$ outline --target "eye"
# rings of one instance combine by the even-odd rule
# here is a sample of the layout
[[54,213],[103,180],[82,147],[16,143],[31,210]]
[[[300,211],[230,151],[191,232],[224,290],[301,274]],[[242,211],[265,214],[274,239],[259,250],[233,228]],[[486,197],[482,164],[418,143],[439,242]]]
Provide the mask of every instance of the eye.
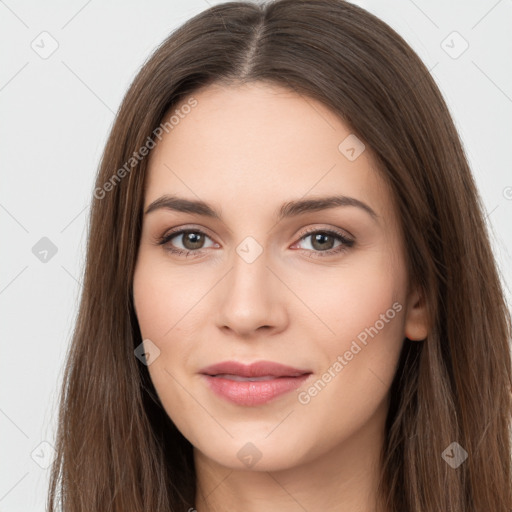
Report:
[[[192,254],[195,256],[201,255],[205,239],[207,238],[211,240],[204,232],[198,229],[193,229],[181,229],[167,234],[157,240],[157,244],[163,246],[168,251],[174,254],[187,257]],[[174,247],[176,246],[170,242],[175,239],[180,240],[182,247]]]
[[[334,230],[322,230],[314,228],[307,231],[302,236],[299,242],[309,239],[311,239],[309,244],[312,249],[307,249],[307,251],[311,253],[311,257],[324,257],[344,252],[354,245],[355,241],[342,233]],[[337,240],[339,245],[334,245]],[[298,244],[294,244],[293,248]]]

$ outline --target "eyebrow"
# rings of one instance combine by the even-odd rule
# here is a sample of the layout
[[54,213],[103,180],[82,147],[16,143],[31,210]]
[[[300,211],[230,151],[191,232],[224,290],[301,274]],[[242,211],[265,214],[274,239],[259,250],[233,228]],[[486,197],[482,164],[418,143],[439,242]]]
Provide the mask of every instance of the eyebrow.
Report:
[[[284,203],[279,209],[277,213],[277,219],[280,221],[285,218],[295,217],[302,214],[329,209],[348,206],[360,208],[371,216],[373,220],[377,220],[378,216],[370,206],[358,199],[341,195],[330,196],[315,198],[294,200]],[[146,209],[145,214],[161,209],[194,214],[221,220],[221,214],[205,201],[187,199],[172,195],[164,195],[151,203]]]

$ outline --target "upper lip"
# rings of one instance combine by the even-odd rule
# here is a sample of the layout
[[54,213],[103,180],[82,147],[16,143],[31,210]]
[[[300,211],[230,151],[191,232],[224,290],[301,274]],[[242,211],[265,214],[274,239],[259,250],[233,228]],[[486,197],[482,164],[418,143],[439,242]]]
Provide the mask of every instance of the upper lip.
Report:
[[247,365],[234,361],[224,361],[201,369],[199,373],[213,376],[221,374],[234,375],[245,377],[261,377],[265,376],[286,377],[295,377],[311,373],[311,371],[292,367],[269,361],[258,361]]

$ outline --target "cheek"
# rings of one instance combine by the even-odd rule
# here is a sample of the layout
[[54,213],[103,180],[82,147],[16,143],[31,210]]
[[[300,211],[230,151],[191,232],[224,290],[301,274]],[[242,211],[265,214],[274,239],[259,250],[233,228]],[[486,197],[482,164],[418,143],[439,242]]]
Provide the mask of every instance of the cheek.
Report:
[[401,323],[400,311],[404,308],[400,300],[401,294],[398,289],[396,280],[390,271],[379,271],[373,272],[369,269],[353,270],[340,285],[342,297],[339,302],[339,320],[336,325],[340,337],[344,339],[348,336],[352,339],[356,338],[364,344],[365,339],[372,333],[376,336],[381,333],[384,338],[391,338],[400,331]]
[[178,268],[171,268],[169,262],[144,252],[137,263],[134,274],[133,285],[133,295],[135,310],[142,338],[151,340],[159,349],[159,356],[148,368],[156,389],[164,402],[178,399],[179,384],[189,377],[195,370],[195,355],[199,348],[197,340],[204,339],[203,328],[210,317],[205,310],[207,304],[206,295],[212,284],[208,276],[201,276],[190,267]]
[[356,254],[342,266],[334,267],[312,267],[306,272],[295,272],[286,274],[286,281],[291,284],[295,293],[313,314],[295,315],[292,320],[318,330],[317,340],[323,340],[324,350],[332,355],[334,350],[342,349],[359,335],[363,342],[368,329],[372,329],[377,322],[377,329],[387,337],[400,339],[403,324],[403,320],[399,310],[403,309],[405,278],[401,265],[392,263],[392,259],[380,250],[361,255]]
[[[205,292],[205,286],[195,274],[191,276],[190,269],[170,269],[166,261],[159,259],[142,256],[135,269],[133,284],[133,295],[135,309],[141,332],[143,338],[154,339],[156,343],[163,343],[164,339],[169,339],[185,325],[190,325],[190,319],[194,317],[200,309],[195,310]],[[186,322],[181,321],[186,317]]]

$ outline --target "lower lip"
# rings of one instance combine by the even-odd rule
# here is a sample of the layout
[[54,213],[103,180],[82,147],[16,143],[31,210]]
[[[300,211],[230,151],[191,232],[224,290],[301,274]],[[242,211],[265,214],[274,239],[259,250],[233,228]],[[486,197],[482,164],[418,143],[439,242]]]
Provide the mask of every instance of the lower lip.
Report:
[[254,406],[264,404],[278,396],[291,391],[299,387],[311,374],[305,374],[298,377],[281,377],[270,380],[260,381],[236,381],[220,377],[215,377],[203,374],[203,376],[212,390],[217,394],[225,398],[238,405],[245,406]]

